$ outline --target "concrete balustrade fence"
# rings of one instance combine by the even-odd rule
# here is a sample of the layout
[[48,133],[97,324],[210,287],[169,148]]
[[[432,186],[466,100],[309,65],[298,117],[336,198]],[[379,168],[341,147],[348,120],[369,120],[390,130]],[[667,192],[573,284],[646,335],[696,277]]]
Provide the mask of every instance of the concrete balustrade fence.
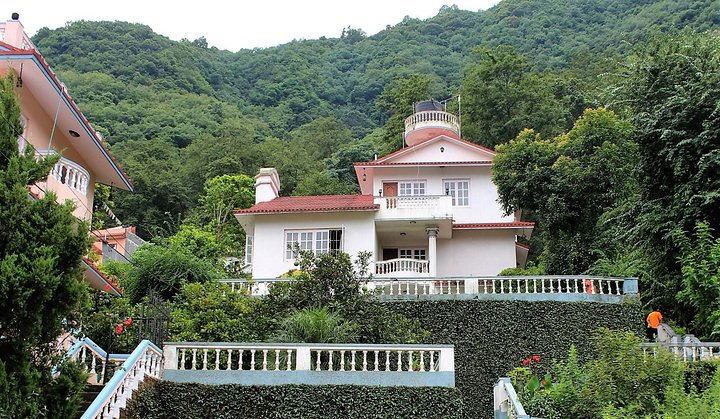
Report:
[[307,344],[198,343],[166,343],[164,347],[165,366],[164,379],[181,382],[192,382],[235,383],[251,385],[304,384],[339,384],[384,385],[395,381],[399,385],[427,385],[454,386],[454,350],[452,346],[442,345],[417,346],[413,345]]
[[[635,297],[638,292],[637,279],[587,276],[544,276],[493,277],[455,277],[441,278],[419,277],[373,278],[367,281],[359,281],[359,285],[382,299],[398,300],[409,299],[475,299],[508,300],[513,299],[535,301],[549,300],[566,301],[594,301],[616,303],[628,296]],[[280,278],[278,279],[260,279],[249,281],[242,279],[224,279],[220,281],[230,285],[232,290],[254,296],[266,295],[275,283],[290,281],[291,279]],[[413,260],[397,259],[390,262],[376,262],[376,270],[383,273],[402,268],[426,269],[427,265],[412,266],[408,264],[426,262]]]
[[716,359],[720,359],[720,342],[677,342],[659,343],[645,343],[641,344],[643,350],[646,355],[654,355],[660,350],[668,350],[675,355],[676,359],[687,362]]

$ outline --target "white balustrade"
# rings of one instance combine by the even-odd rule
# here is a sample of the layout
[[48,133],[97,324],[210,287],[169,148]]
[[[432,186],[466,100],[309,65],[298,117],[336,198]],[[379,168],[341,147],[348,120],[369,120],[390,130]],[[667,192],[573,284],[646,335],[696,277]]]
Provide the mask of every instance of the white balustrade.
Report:
[[60,159],[51,172],[51,176],[55,178],[58,182],[78,191],[84,195],[87,194],[90,176],[86,170],[76,163],[64,157]]
[[646,355],[651,355],[655,356],[659,350],[666,350],[671,352],[679,361],[689,362],[716,359],[720,359],[720,342],[658,342],[656,343],[645,343],[641,344],[643,351]]
[[399,258],[397,259],[393,259],[386,261],[379,261],[375,263],[375,274],[380,275],[405,272],[406,273],[429,274],[429,261],[409,258]]
[[[62,156],[50,173],[51,176],[60,183],[78,191],[83,195],[87,195],[90,178],[89,173],[80,165]],[[56,150],[36,150],[36,156],[44,156],[57,154]]]
[[440,125],[445,126],[457,133],[459,133],[460,124],[456,115],[442,111],[431,110],[433,111],[425,111],[417,112],[405,119],[405,135],[406,135],[416,129],[426,126]]
[[365,372],[396,371],[427,372],[454,371],[454,349],[450,346],[376,345],[292,344],[175,343],[166,343],[164,347],[165,370],[215,371],[313,371],[344,372],[361,371]]
[[384,197],[385,203],[384,207],[388,209],[403,209],[426,208],[434,208],[440,205],[441,196],[435,196],[429,195],[427,196],[396,196]]
[[117,370],[94,401],[80,419],[96,419],[119,418],[121,409],[125,407],[132,394],[143,380],[148,376],[160,379],[162,373],[163,363],[162,359],[163,355],[162,351],[149,341],[144,340],[128,357],[121,368]]
[[[514,295],[537,295],[552,299],[561,295],[614,297],[637,294],[637,280],[633,278],[624,279],[619,278],[584,276],[528,276],[506,277],[489,276],[477,277],[444,277],[431,278],[422,274],[430,274],[428,261],[412,259],[396,259],[388,261],[375,261],[375,277],[367,281],[363,281],[359,284],[380,297],[399,297],[411,295],[474,295],[478,296],[505,295],[510,299]],[[230,286],[232,291],[256,297],[267,295],[274,284],[291,281],[290,277],[289,278],[259,279],[250,281],[242,279],[223,279],[219,281]]]

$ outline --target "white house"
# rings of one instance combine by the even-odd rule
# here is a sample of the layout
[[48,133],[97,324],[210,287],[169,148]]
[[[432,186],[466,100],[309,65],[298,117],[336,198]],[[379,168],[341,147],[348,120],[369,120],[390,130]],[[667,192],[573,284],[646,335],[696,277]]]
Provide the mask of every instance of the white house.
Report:
[[498,201],[497,190],[491,179],[494,151],[459,138],[460,128],[457,117],[442,110],[441,104],[432,100],[416,104],[414,114],[405,120],[405,140],[407,147],[369,162],[359,162],[354,165],[361,191],[360,195],[346,195],[278,197],[280,181],[276,169],[264,168],[256,177],[256,204],[250,208],[234,211],[247,235],[246,262],[251,265],[253,278],[272,278],[294,268],[294,255],[290,245],[298,243],[301,248],[321,253],[338,249],[354,255],[361,251],[372,252],[375,277],[438,277],[442,278],[496,275],[505,268],[524,266],[528,248],[516,240],[518,236],[530,237],[534,223],[520,221],[518,217],[505,215]]

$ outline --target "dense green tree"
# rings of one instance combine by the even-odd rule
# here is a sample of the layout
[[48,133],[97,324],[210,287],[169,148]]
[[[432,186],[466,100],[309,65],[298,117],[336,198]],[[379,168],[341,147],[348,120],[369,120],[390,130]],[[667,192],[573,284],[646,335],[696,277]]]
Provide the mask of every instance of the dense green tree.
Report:
[[239,175],[224,175],[213,178],[206,181],[203,195],[199,198],[199,204],[187,221],[191,224],[196,225],[213,235],[219,247],[219,256],[241,255],[245,240],[245,233],[231,212],[236,209],[248,208],[254,204],[254,178],[241,174]]
[[411,75],[395,78],[386,85],[382,93],[377,99],[376,106],[390,115],[385,125],[385,143],[389,145],[390,151],[394,151],[403,147],[404,120],[414,112],[414,104],[421,101],[427,100],[439,93],[436,87],[437,83],[436,79],[428,74],[409,74]]
[[55,156],[37,159],[31,146],[23,154],[18,151],[18,137],[24,132],[20,120],[20,109],[14,92],[15,80],[11,77],[0,77],[0,416],[29,418],[46,417],[66,417],[78,408],[80,391],[84,380],[82,374],[71,366],[63,367],[64,375],[55,379],[51,369],[58,360],[56,340],[66,326],[76,324],[79,310],[87,298],[87,287],[82,278],[82,258],[88,248],[87,226],[72,215],[72,204],[57,204],[55,193],[49,192],[42,197],[29,197],[28,188],[35,183],[44,181],[59,157]]
[[520,54],[512,47],[503,45],[495,48],[478,48],[479,61],[468,67],[460,88],[463,136],[490,148],[508,141],[518,135],[522,129],[530,128],[546,136],[556,135],[568,128],[570,117],[566,104],[560,99],[556,98],[552,81],[546,76],[530,72],[529,63],[526,57]]
[[266,324],[266,320],[257,309],[259,300],[237,292],[232,292],[229,286],[215,281],[201,283],[189,283],[183,286],[181,292],[176,295],[171,308],[170,339],[176,341],[242,342],[262,341],[271,330]]
[[132,304],[136,304],[152,293],[156,293],[165,300],[169,300],[181,290],[182,284],[187,283],[206,282],[219,276],[219,269],[216,261],[201,258],[191,253],[189,249],[157,245],[150,243],[137,249],[130,262],[130,266],[124,276],[120,278],[120,284],[123,288],[127,297]]
[[541,258],[548,272],[571,274],[585,271],[602,250],[614,250],[601,240],[603,230],[608,227],[600,222],[606,211],[632,198],[635,188],[632,176],[637,149],[631,138],[631,125],[610,110],[587,110],[568,133],[547,140],[528,129],[507,144],[498,146],[492,177],[497,186],[503,208],[509,213],[522,209],[531,211],[538,223],[536,234],[540,236],[545,246]]
[[692,313],[677,305],[675,295],[681,289],[678,263],[679,248],[672,238],[672,232],[677,228],[690,232],[698,222],[707,221],[712,229],[720,229],[720,175],[720,111],[720,41],[715,34],[698,35],[687,33],[659,36],[638,49],[630,59],[616,98],[618,106],[627,107],[629,117],[636,127],[634,136],[639,146],[638,167],[640,196],[632,211],[635,218],[632,224],[635,240],[640,244],[651,268],[651,278],[655,281],[643,283],[647,298],[655,300],[684,322],[692,319]]
[[303,178],[297,185],[293,191],[292,196],[299,196],[324,195],[334,195],[351,194],[357,191],[355,186],[343,183],[337,178],[332,176],[325,171],[324,171],[311,174]]
[[681,231],[676,231],[674,236],[681,250],[679,258],[682,277],[682,286],[680,291],[677,295],[678,300],[690,306],[694,310],[695,316],[689,323],[694,333],[703,338],[714,340],[720,333],[720,238],[715,238],[707,222],[700,222],[695,228],[694,237],[690,237]]

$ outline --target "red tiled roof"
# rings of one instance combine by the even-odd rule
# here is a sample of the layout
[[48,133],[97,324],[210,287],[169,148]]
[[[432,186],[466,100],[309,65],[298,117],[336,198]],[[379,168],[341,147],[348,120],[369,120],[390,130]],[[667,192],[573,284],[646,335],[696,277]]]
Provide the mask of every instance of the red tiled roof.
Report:
[[0,42],[0,46],[7,49],[7,51],[0,49],[0,55],[26,55],[30,58],[35,57],[72,108],[80,118],[82,123],[86,126],[93,137],[95,143],[101,148],[118,170],[121,177],[124,180],[131,191],[134,189],[133,182],[123,170],[97,133],[69,94],[66,89],[49,66],[44,57],[36,49],[28,50],[20,49],[4,42]]
[[369,162],[360,162],[354,163],[354,166],[411,166],[422,165],[445,166],[456,165],[460,166],[467,165],[490,165],[494,162],[487,160],[485,161],[472,161],[450,162],[383,162],[377,162],[373,161]]
[[453,224],[453,229],[488,229],[511,228],[533,228],[536,223],[530,222],[499,222],[495,223],[475,223],[457,224]]
[[380,207],[374,203],[374,197],[370,195],[323,195],[317,196],[278,197],[270,201],[258,203],[247,209],[234,210],[235,214],[289,213],[296,212],[328,212],[351,211],[361,211],[376,210]]

